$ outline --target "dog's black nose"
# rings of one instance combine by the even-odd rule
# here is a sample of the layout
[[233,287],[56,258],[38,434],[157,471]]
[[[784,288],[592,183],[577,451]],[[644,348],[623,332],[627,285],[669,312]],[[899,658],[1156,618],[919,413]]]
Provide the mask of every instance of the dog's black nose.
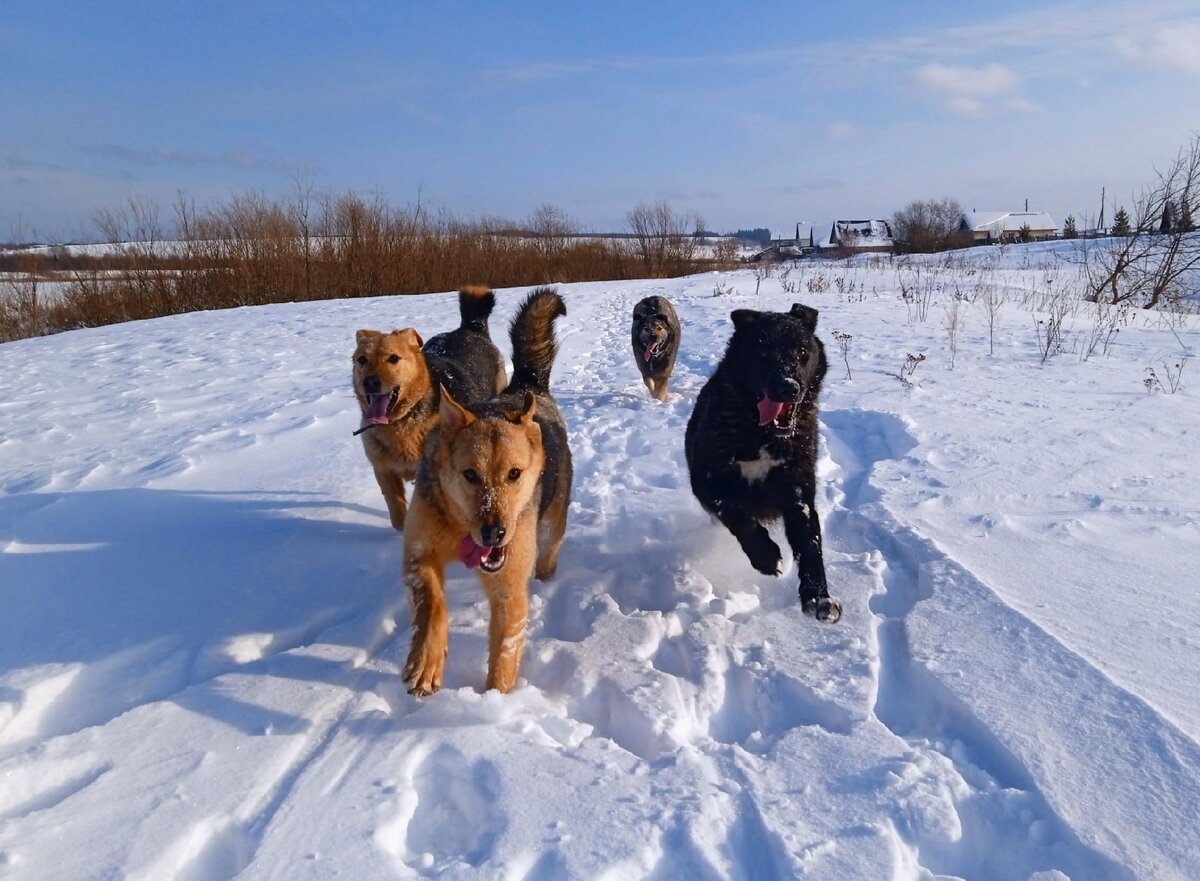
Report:
[[480,530],[481,538],[484,546],[494,547],[500,545],[506,534],[506,529],[500,525],[483,525]]
[[801,389],[800,383],[791,378],[785,378],[780,381],[780,391],[784,393],[784,397],[779,400],[783,401],[795,401],[800,397]]
[[372,374],[365,377],[362,382],[363,392],[366,394],[378,394],[382,392],[382,379],[377,375]]

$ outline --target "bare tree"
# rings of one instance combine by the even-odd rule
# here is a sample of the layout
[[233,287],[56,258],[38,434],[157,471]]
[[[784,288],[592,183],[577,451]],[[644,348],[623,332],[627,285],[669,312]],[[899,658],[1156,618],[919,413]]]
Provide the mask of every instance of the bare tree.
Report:
[[640,203],[627,214],[627,222],[634,237],[637,254],[642,261],[648,277],[665,277],[683,274],[695,267],[697,234],[703,229],[703,218],[698,214],[678,214],[667,200],[659,200],[653,203]]
[[292,201],[289,207],[289,217],[299,230],[303,251],[303,293],[305,301],[312,298],[312,226],[310,218],[313,198],[314,182],[312,173],[305,170],[296,172],[292,178]]
[[891,225],[895,240],[909,251],[919,253],[931,253],[969,245],[971,240],[960,230],[964,213],[960,202],[951,198],[945,197],[939,200],[914,200],[892,216]]
[[572,238],[578,235],[578,224],[562,209],[550,204],[542,204],[532,214],[526,224],[529,234],[533,237],[535,250],[546,260],[550,267],[554,267],[564,258]]
[[0,342],[9,340],[35,336],[42,332],[41,298],[39,294],[39,285],[43,261],[40,255],[31,252],[19,256],[14,262],[14,272],[6,272],[0,275],[3,285],[0,289]]
[[1129,303],[1146,308],[1178,306],[1189,290],[1195,289],[1200,273],[1200,236],[1190,230],[1192,193],[1200,193],[1200,137],[1198,133],[1165,169],[1156,170],[1156,179],[1136,197],[1127,235],[1104,240],[1079,248],[1076,259],[1084,270],[1090,300],[1112,304]]
[[994,284],[987,284],[982,287],[978,301],[983,307],[988,329],[989,355],[994,355],[995,332],[997,328],[1001,306],[1006,302],[1007,297],[1003,289]]
[[949,306],[944,308],[945,319],[944,324],[947,333],[950,356],[950,369],[954,370],[958,348],[958,339],[963,323],[961,309],[963,300],[955,296]]

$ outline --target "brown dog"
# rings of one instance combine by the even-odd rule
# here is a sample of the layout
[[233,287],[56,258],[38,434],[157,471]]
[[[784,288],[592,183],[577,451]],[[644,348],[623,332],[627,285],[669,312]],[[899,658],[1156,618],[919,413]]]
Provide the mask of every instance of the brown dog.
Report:
[[668,384],[679,349],[681,334],[680,322],[670,301],[660,295],[643,298],[633,309],[632,340],[636,364],[650,393],[659,401],[667,401]]
[[503,358],[490,339],[487,322],[495,304],[495,295],[484,286],[465,287],[459,294],[460,328],[433,337],[425,344],[415,329],[407,328],[385,334],[372,330],[358,330],[353,358],[353,387],[363,415],[359,434],[385,500],[392,525],[398,531],[403,530],[407,508],[404,481],[414,479],[424,441],[438,420],[439,388],[444,386],[460,399],[469,402],[484,400],[503,388],[506,381]]
[[441,397],[439,426],[429,435],[418,471],[404,544],[404,581],[410,593],[414,634],[403,676],[411,694],[428,695],[442,687],[449,623],[444,594],[444,566],[456,558],[477,571],[490,608],[487,688],[508,692],[516,685],[524,642],[530,575],[546,581],[554,574],[565,529],[572,477],[572,466],[565,426],[549,390],[549,374],[557,349],[552,323],[566,311],[562,299],[552,289],[542,288],[530,293],[511,324],[514,376],[502,393],[483,403],[464,408],[445,390]]

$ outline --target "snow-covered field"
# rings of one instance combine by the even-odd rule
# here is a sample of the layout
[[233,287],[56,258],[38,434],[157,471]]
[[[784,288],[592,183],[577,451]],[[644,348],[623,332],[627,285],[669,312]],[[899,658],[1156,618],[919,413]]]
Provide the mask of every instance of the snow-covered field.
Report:
[[[458,566],[449,573],[452,632],[445,690],[422,701],[406,695],[398,675],[408,647],[408,601],[399,585],[400,545],[353,430],[359,421],[348,378],[355,329],[415,326],[427,336],[457,324],[454,295],[325,302],[188,315],[0,345],[0,877],[19,879],[294,879],[420,877],[503,879],[988,879],[1181,881],[1200,877],[1200,596],[1199,366],[1181,359],[1200,345],[1196,323],[1133,312],[1085,359],[1094,307],[1067,316],[1062,351],[1043,359],[1039,338],[1054,308],[1045,295],[1072,282],[1013,247],[1000,264],[920,275],[875,261],[812,267],[764,279],[749,271],[662,281],[562,285],[568,309],[552,385],[569,426],[577,478],[557,580],[535,585],[522,685],[509,696],[483,692],[487,608],[473,575]],[[689,494],[683,432],[697,392],[721,355],[733,307],[785,309],[796,300],[818,307],[831,365],[822,400],[822,504],[831,590],[846,604],[841,624],[823,628],[799,613],[793,573],[764,578]],[[685,329],[670,402],[651,401],[634,367],[627,330],[633,304],[653,292],[674,300]],[[501,291],[493,333],[507,351],[503,328],[524,291]],[[1002,292],[990,355],[986,290]],[[908,353],[924,354],[907,389],[897,377]],[[960,324],[952,366],[949,324],[956,291]],[[1148,367],[1165,388],[1148,394]],[[1176,393],[1167,373],[1184,364]]]

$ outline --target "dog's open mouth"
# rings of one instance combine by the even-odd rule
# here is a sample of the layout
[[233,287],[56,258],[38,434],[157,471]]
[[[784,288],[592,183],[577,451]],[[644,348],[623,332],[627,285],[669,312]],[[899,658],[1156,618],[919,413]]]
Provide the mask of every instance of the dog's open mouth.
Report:
[[366,395],[368,406],[363,414],[361,426],[364,428],[374,425],[387,425],[389,421],[389,414],[399,398],[399,387],[395,387],[389,393],[370,394]]
[[666,340],[660,340],[656,339],[646,346],[643,357],[646,362],[650,362],[661,356],[666,346]]
[[480,546],[469,533],[460,544],[459,555],[462,562],[469,568],[479,568],[486,573],[493,574],[500,571],[505,564],[507,553],[507,546]]
[[778,434],[791,434],[794,430],[794,425],[798,402],[779,402],[765,395],[758,402],[759,425],[770,428]]

